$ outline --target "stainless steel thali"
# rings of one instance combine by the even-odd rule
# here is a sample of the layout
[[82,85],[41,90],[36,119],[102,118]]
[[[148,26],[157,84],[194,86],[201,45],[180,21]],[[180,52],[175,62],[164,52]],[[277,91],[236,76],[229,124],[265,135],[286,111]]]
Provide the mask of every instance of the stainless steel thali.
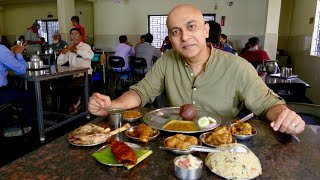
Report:
[[[143,122],[149,125],[153,128],[158,129],[163,131],[181,133],[194,133],[205,132],[214,129],[220,125],[221,123],[221,119],[217,114],[198,109],[197,110],[197,115],[195,119],[193,120],[195,124],[198,128],[200,130],[196,131],[175,131],[163,129],[163,126],[172,120],[183,120],[181,116],[179,115],[180,107],[165,107],[167,108],[163,108],[157,109],[148,113],[143,116]],[[200,118],[204,116],[208,116],[213,118],[217,121],[216,124],[207,128],[200,128],[197,123],[199,119]]]

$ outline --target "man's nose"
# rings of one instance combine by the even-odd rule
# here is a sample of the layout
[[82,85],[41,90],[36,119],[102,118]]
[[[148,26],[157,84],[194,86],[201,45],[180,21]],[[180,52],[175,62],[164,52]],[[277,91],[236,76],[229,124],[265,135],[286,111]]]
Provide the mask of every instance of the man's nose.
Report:
[[190,37],[190,32],[186,31],[187,30],[182,30],[181,33],[181,40],[184,41],[188,40]]

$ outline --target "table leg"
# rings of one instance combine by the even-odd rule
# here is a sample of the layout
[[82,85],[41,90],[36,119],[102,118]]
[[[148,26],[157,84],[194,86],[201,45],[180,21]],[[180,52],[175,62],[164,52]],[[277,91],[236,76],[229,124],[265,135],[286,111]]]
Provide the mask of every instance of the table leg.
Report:
[[87,114],[86,118],[89,119],[90,119],[90,114],[88,112],[88,105],[89,93],[89,89],[88,76],[88,72],[86,72],[85,75],[85,105],[84,103],[85,112],[87,112]]
[[41,92],[40,81],[36,81],[34,82],[35,84],[35,92],[36,100],[37,106],[36,104],[37,112],[38,125],[39,131],[40,140],[42,143],[45,139],[44,126],[43,116],[42,101]]

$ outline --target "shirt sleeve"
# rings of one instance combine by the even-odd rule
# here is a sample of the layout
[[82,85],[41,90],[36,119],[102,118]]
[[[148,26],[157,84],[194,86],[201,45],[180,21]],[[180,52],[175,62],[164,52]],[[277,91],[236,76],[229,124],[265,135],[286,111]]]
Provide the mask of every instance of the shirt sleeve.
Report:
[[78,49],[77,54],[81,56],[82,58],[86,60],[90,60],[91,62],[91,60],[94,56],[94,55],[93,51],[92,51],[90,46],[86,44],[83,44],[83,46],[79,48]]
[[140,96],[141,100],[141,107],[145,106],[145,104],[150,103],[152,103],[156,97],[163,93],[164,88],[164,84],[166,60],[162,57],[160,57],[160,58],[157,62],[140,82],[130,87],[130,90],[133,90]]
[[131,46],[129,54],[131,56],[135,56],[135,51],[133,46]]
[[2,62],[6,68],[13,70],[15,74],[21,75],[26,73],[26,62],[21,54],[16,54],[16,56],[8,49],[7,49],[3,51],[2,57],[4,58],[1,58],[6,60]]
[[68,60],[68,58],[67,54],[68,52],[66,54],[62,54],[62,53],[58,56],[57,61],[57,65],[61,66],[61,65],[65,64]]
[[278,104],[285,104],[285,101],[275,93],[264,83],[262,79],[257,73],[255,69],[249,64],[244,67],[245,68],[240,71],[246,72],[248,73],[242,73],[240,89],[241,98],[244,100],[245,106],[255,114],[258,115],[262,115],[262,116],[272,107]]

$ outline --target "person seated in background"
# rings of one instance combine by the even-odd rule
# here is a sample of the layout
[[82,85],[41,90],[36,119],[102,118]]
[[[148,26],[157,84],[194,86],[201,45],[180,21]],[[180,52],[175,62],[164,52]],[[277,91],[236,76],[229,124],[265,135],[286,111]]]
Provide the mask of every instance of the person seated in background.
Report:
[[299,134],[304,131],[305,123],[295,112],[290,110],[279,96],[270,90],[251,65],[240,57],[219,50],[207,45],[206,40],[209,33],[209,25],[204,22],[204,18],[202,12],[197,8],[188,4],[183,4],[175,7],[169,12],[167,20],[167,26],[169,34],[174,50],[169,51],[159,58],[157,62],[140,82],[130,87],[130,90],[126,92],[116,99],[111,100],[109,96],[95,93],[90,97],[88,108],[90,113],[100,116],[105,116],[110,108],[117,108],[130,109],[145,105],[155,100],[155,98],[165,91],[166,93],[169,106],[178,107],[184,104],[193,104],[197,108],[205,110],[209,112],[215,112],[221,116],[231,118],[236,116],[244,105],[252,112],[256,115],[265,117],[267,120],[271,121],[270,125],[274,131],[280,131],[289,134]]
[[[120,43],[116,46],[115,51],[115,56],[119,56],[123,58],[125,62],[125,64],[123,68],[122,68],[122,72],[129,72],[131,69],[129,63],[129,56],[133,56],[135,55],[135,51],[132,44],[129,42],[126,35],[122,35],[119,37],[119,41]],[[113,71],[118,72],[120,72],[121,70],[121,68],[113,68]],[[127,76],[123,76],[123,78],[127,79]]]
[[140,37],[140,41],[135,45],[137,46],[144,43],[145,41],[145,35],[141,35]]
[[169,36],[166,36],[164,41],[163,42],[162,47],[161,45],[160,51],[164,53],[165,52],[172,49],[172,45],[170,41]]
[[27,43],[26,49],[28,54],[36,54],[38,51],[41,52],[41,44],[42,44],[45,42],[41,40],[39,36],[38,31],[40,29],[40,25],[36,22],[34,22],[31,27],[31,31],[28,30],[25,34],[25,39]]
[[1,38],[0,43],[1,44],[5,46],[6,46],[9,50],[11,46],[8,40],[7,39],[7,38],[4,34]]
[[271,60],[270,59],[266,51],[259,49],[259,38],[257,37],[252,37],[248,39],[249,45],[250,48],[247,51],[240,55],[242,57],[248,61],[255,67],[260,64],[266,63],[267,60]]
[[41,45],[41,52],[44,53],[45,53],[46,49],[47,51],[49,46],[48,42],[46,42],[44,37],[42,37],[40,38],[43,43]]
[[244,49],[243,47],[239,55],[241,55],[248,51],[248,50],[250,47],[249,43],[248,41],[245,45]]
[[[24,104],[22,112],[23,112],[23,118],[25,118],[27,127],[23,129],[25,129],[25,134],[31,130],[32,120],[33,119],[32,114],[32,106],[33,108],[32,102],[34,102],[32,95],[27,92],[14,89],[8,86],[8,80],[7,78],[8,70],[12,70],[15,74],[20,75],[24,75],[26,72],[26,62],[23,57],[22,54],[25,48],[25,44],[21,45],[17,45],[13,46],[11,51],[6,47],[4,45],[0,45],[0,105],[11,103],[21,102]],[[10,129],[6,129],[9,131],[4,131],[5,136],[17,136],[22,135],[22,130],[18,127],[14,127]],[[1,118],[0,123],[4,123]]]
[[[153,41],[153,35],[149,33],[148,32],[145,36],[145,42],[136,47],[136,57],[140,57],[145,59],[147,63],[147,67],[144,71],[145,73],[149,71],[150,70],[152,65],[152,61],[153,57],[157,57],[158,59],[161,55],[161,52],[155,47],[151,45]],[[139,71],[137,72],[142,74],[143,72],[143,70],[136,70]]]
[[[61,52],[57,59],[57,65],[62,65],[69,61],[69,67],[82,67],[89,68],[88,73],[90,79],[92,74],[91,61],[95,53],[91,50],[91,46],[87,44],[82,42],[82,34],[80,29],[76,28],[71,28],[70,33],[71,45],[65,47]],[[76,114],[80,108],[81,98],[83,90],[81,86],[84,82],[83,73],[79,73],[81,74],[76,75],[75,74],[71,80],[66,79],[66,83],[59,84],[64,87],[62,88],[67,88],[69,92],[67,93],[70,100],[69,104],[71,104],[69,111],[70,114]]]
[[227,35],[223,34],[221,34],[220,38],[220,42],[224,45],[224,49],[223,50],[227,52],[232,53],[234,52],[233,48],[226,42],[228,42],[227,37]]
[[53,40],[52,49],[58,53],[59,55],[60,53],[64,48],[65,47],[68,45],[66,41],[61,40],[61,35],[59,34],[54,34],[53,36]]

